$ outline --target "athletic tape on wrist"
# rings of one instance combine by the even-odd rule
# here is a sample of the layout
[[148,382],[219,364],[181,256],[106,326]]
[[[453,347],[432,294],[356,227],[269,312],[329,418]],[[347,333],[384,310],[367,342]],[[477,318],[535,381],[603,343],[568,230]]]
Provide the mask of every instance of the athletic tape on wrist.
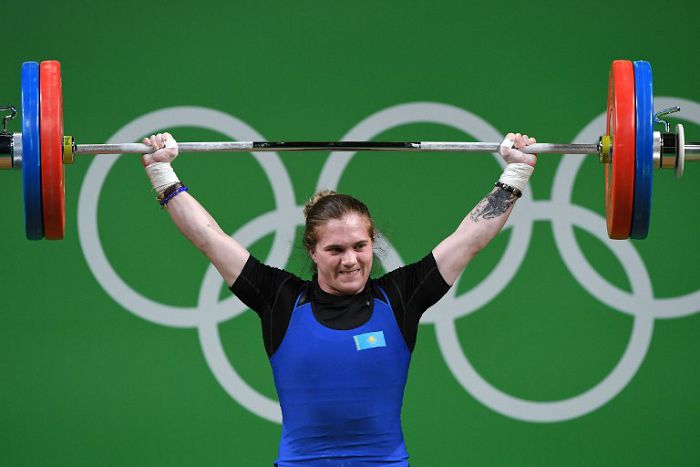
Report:
[[507,165],[499,179],[499,182],[516,188],[522,192],[526,187],[530,177],[534,170],[534,167],[524,163],[512,163]]
[[177,149],[178,147],[176,142],[174,138],[170,137],[167,137],[164,141],[164,148],[167,149]]
[[503,141],[500,145],[500,147],[499,152],[501,156],[505,157],[506,153],[507,150],[512,148],[514,146],[515,142],[514,140],[507,137],[505,137]]
[[156,162],[147,166],[146,170],[153,188],[159,196],[168,187],[180,181],[169,163],[160,162]]

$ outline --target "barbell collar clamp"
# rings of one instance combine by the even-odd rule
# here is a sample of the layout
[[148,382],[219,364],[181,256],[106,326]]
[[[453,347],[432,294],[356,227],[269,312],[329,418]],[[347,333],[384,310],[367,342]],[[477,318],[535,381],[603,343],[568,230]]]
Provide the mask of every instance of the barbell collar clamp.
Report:
[[678,141],[676,133],[662,133],[661,138],[662,136],[662,147],[661,151],[662,155],[667,155],[671,154],[675,157],[677,151],[677,147]]
[[21,133],[15,133],[11,135],[0,134],[0,170],[6,170],[13,169],[20,170],[22,166],[22,142]]
[[13,139],[12,135],[0,134],[0,169],[12,169],[12,160],[13,144]]
[[677,143],[677,154],[676,159],[675,174],[676,178],[681,178],[683,174],[685,161],[685,153],[686,151],[685,142],[684,126],[680,123],[676,125]]
[[63,139],[63,155],[62,153],[63,164],[74,164],[74,158],[76,147],[75,140],[73,136],[64,136]]
[[653,133],[652,153],[653,151],[653,167],[658,169],[661,168],[662,158],[662,137],[661,132],[655,131]]
[[9,136],[12,134],[8,132],[7,127],[8,121],[14,119],[16,115],[17,111],[15,106],[11,105],[4,105],[0,107],[0,111],[10,111],[10,114],[3,116],[2,121],[2,130],[0,134],[4,136]]
[[612,144],[612,139],[610,135],[604,135],[599,138],[599,142],[597,148],[599,156],[599,162],[606,164],[610,162],[611,158]]
[[667,120],[659,118],[661,117],[669,115],[673,113],[679,112],[681,110],[680,106],[673,106],[659,111],[654,114],[653,119],[654,123],[660,124],[664,125],[665,132],[668,133],[670,132],[670,124]]
[[13,133],[13,148],[12,157],[13,169],[20,170],[22,169],[22,133]]

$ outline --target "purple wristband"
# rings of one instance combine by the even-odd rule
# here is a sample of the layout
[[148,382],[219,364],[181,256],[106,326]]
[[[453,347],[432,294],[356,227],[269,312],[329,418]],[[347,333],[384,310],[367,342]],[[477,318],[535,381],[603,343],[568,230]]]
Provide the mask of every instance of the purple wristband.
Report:
[[188,191],[187,187],[183,185],[184,186],[181,186],[176,190],[171,193],[166,197],[162,200],[160,202],[161,207],[165,207],[169,201],[177,195],[182,192]]

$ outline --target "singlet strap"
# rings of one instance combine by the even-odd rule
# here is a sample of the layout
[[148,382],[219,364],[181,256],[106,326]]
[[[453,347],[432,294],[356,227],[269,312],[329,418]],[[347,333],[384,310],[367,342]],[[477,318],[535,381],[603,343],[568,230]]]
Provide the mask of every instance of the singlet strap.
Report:
[[385,300],[381,300],[381,298],[378,298],[379,300],[384,302],[385,304],[389,305],[390,303],[388,296],[385,291],[382,287],[373,282],[372,283],[373,287],[380,292],[384,299]]
[[309,296],[308,291],[309,287],[309,283],[307,282],[303,287],[296,300],[294,305],[294,309],[298,308],[298,307],[303,305],[309,301]]

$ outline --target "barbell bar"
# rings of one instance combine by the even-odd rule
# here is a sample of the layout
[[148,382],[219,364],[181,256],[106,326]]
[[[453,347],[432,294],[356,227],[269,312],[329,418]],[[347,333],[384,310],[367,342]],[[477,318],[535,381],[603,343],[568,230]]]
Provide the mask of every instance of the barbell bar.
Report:
[[[588,144],[535,143],[523,150],[528,153],[597,155],[600,162],[605,163],[606,217],[609,238],[613,239],[646,238],[649,227],[653,169],[674,168],[677,177],[682,176],[685,161],[700,161],[700,142],[686,143],[683,126],[678,123],[675,133],[671,133],[669,123],[660,118],[681,109],[677,107],[654,113],[651,66],[645,61],[616,60],[612,63],[609,75],[606,117],[606,133],[596,142]],[[59,61],[25,62],[22,66],[22,133],[9,133],[7,123],[14,118],[16,111],[13,106],[0,106],[0,111],[11,111],[4,116],[0,138],[0,169],[21,169],[23,173],[25,232],[28,239],[63,239],[65,234],[65,194],[63,164],[73,164],[76,155],[150,153],[154,149],[141,143],[95,144],[77,144],[74,137],[63,135],[61,70]],[[278,152],[301,151],[382,151],[434,152],[498,152],[501,143],[475,142],[437,142],[313,141],[279,142],[269,141],[224,141],[220,142],[182,142],[177,144],[180,152]],[[665,132],[652,131],[654,124],[665,124]]]
[[[259,142],[249,141],[247,142],[190,142],[178,143],[178,149],[183,152],[235,152],[322,151],[392,151],[427,152],[498,152],[501,143],[469,142],[375,142],[353,141],[327,142],[271,142],[267,141]],[[98,154],[149,153],[153,150],[150,146],[140,143],[125,143],[121,144],[90,144],[76,145],[75,154]],[[597,154],[597,144],[560,144],[538,143],[527,147],[524,151],[531,154],[542,153]]]

